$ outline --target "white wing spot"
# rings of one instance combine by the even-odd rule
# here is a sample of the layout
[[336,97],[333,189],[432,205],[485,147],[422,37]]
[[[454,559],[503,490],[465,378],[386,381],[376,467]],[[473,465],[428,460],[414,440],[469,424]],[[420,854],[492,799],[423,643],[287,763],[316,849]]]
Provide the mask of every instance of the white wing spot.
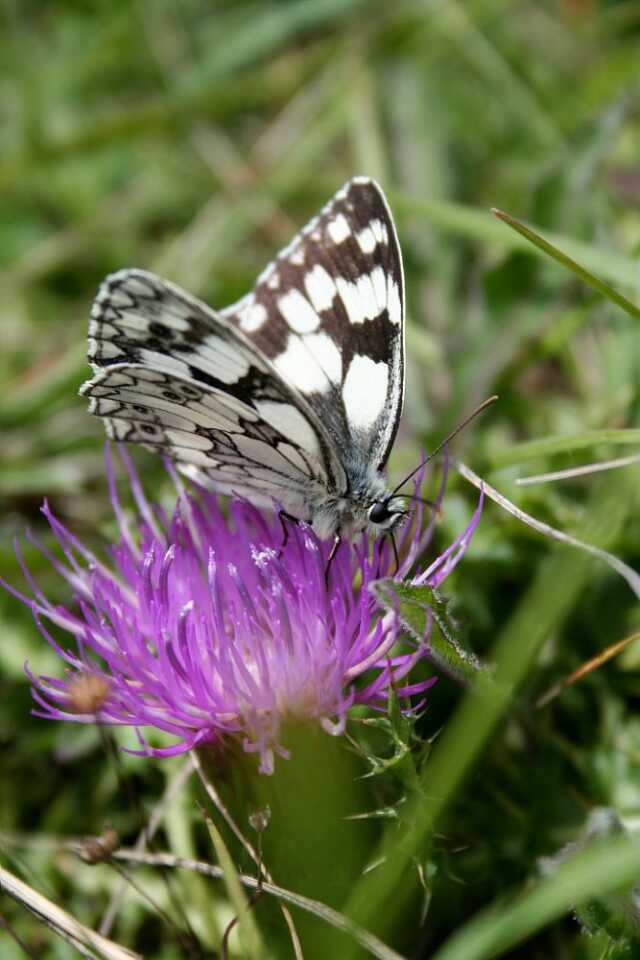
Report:
[[289,338],[286,350],[273,360],[275,367],[286,380],[305,394],[312,392],[328,392],[334,384],[341,382],[342,368],[342,359],[340,350],[330,337],[322,332],[301,337],[292,334]]
[[387,277],[384,270],[381,266],[376,266],[370,275],[370,279],[373,292],[373,296],[376,306],[376,315],[382,312],[386,303],[387,297]]
[[177,446],[186,448],[190,450],[197,450],[208,451],[213,448],[212,442],[206,438],[194,433],[189,433],[182,430],[168,429],[166,432],[166,437],[169,442]]
[[350,427],[366,431],[371,429],[386,406],[389,371],[386,363],[381,362],[377,363],[365,355],[357,354],[353,359],[349,367],[342,392]]
[[301,454],[299,448],[287,443],[278,443],[278,450],[284,457],[304,475],[308,477],[310,468]]
[[190,353],[181,353],[179,358],[144,349],[139,350],[142,361],[160,371],[186,378],[193,377],[189,365],[202,371],[226,384],[234,384],[249,371],[250,361],[230,344],[211,334]]
[[234,439],[234,444],[240,456],[254,462],[258,467],[250,469],[252,474],[259,474],[260,470],[264,468],[291,476],[292,469],[290,465],[276,446],[272,446],[264,441],[245,435],[236,435]]
[[[137,312],[133,309],[122,310],[119,316],[119,324],[123,327],[127,330],[147,334],[149,326],[149,318],[141,313]],[[188,327],[185,324],[185,329]]]
[[392,278],[388,276],[387,283],[387,305],[389,320],[396,325],[400,325],[402,321],[402,308],[399,289],[398,285],[394,282]]
[[376,219],[370,222],[370,227],[378,243],[385,245],[388,243],[388,233],[387,228],[384,222]]
[[327,232],[331,240],[337,244],[343,243],[352,233],[351,229],[347,220],[343,214],[338,214],[338,216],[327,224]]
[[[316,433],[307,419],[301,411],[292,405],[275,401],[256,401],[255,406],[263,420],[305,451],[314,456],[320,456],[320,450]],[[304,467],[304,472],[308,474],[308,469]],[[289,446],[283,443],[282,448]]]
[[180,465],[180,470],[190,476],[202,485],[207,482],[208,478],[198,473],[194,468],[198,466],[209,469],[214,469],[220,466],[220,461],[212,458],[205,452],[191,448],[185,449],[178,447],[171,453],[178,458],[186,460],[187,464],[186,468]]
[[381,267],[376,267],[372,274],[366,274],[358,278],[355,283],[340,277],[336,279],[336,286],[345,308],[350,324],[358,324],[377,317],[383,308],[385,301],[385,276]]
[[351,324],[361,323],[365,320],[356,284],[341,277],[335,278],[338,292],[346,311],[348,319]]
[[330,309],[337,291],[333,280],[330,275],[322,265],[318,264],[311,271],[307,273],[304,282],[306,291],[314,308],[318,311]]
[[93,359],[98,358],[102,361],[116,358],[123,356],[123,352],[116,344],[109,340],[103,341],[99,341],[93,338],[89,338],[88,343],[88,358]]
[[258,302],[254,301],[247,305],[241,314],[240,324],[240,328],[247,333],[252,333],[261,328],[268,318],[268,314],[264,305]]
[[115,308],[128,308],[133,307],[134,303],[133,299],[120,287],[115,287],[112,292],[107,289],[99,293],[96,300],[102,304],[106,303]]
[[362,253],[369,255],[373,252],[377,244],[376,238],[370,227],[366,227],[357,234],[356,235],[356,240]]
[[293,288],[278,300],[278,306],[289,327],[298,334],[306,334],[315,331],[320,323],[320,318],[309,302],[297,289]]
[[388,241],[388,236],[386,227],[382,221],[378,220],[373,220],[355,236],[361,251],[365,254],[372,254],[378,244],[386,245]]
[[303,265],[305,261],[305,250],[303,245],[299,245],[291,250],[288,256],[289,262],[294,265]]

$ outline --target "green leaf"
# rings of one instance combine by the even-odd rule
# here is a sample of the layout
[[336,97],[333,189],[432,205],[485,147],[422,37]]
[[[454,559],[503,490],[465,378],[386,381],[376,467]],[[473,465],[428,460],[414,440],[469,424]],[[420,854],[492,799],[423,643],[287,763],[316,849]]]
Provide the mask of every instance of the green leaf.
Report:
[[[433,662],[450,676],[465,684],[469,684],[483,668],[477,657],[465,649],[460,640],[457,626],[449,611],[449,599],[427,585],[415,586],[399,583],[391,579],[376,581],[370,588],[381,604],[389,610],[398,614],[403,625],[420,644],[429,632],[428,655]],[[438,629],[429,631],[433,623]]]
[[[430,749],[430,743],[417,738],[414,733],[414,718],[409,718],[402,712],[396,691],[392,688],[389,693],[387,715],[365,717],[360,720],[362,726],[379,730],[385,739],[382,750],[382,755],[378,755],[364,743],[359,743],[358,748],[372,768],[362,779],[383,775],[390,771],[407,790],[412,791],[418,788],[419,784],[418,770]],[[376,811],[367,816],[398,816],[397,805],[386,807],[383,815]]]

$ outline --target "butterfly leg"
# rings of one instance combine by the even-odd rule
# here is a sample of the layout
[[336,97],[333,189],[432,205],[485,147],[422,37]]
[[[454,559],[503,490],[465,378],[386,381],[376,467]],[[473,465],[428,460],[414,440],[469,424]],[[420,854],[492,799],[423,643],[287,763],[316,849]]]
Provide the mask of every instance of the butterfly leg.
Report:
[[283,533],[283,539],[278,554],[278,558],[282,557],[285,548],[289,538],[289,529],[284,520],[297,524],[299,523],[299,519],[283,510],[279,510],[278,515]]
[[328,558],[325,570],[325,584],[328,588],[330,568],[333,560],[342,541],[341,533],[336,533]]
[[398,574],[400,567],[400,561],[397,547],[393,531],[389,531],[388,535],[391,542],[395,560],[395,565],[394,577]]

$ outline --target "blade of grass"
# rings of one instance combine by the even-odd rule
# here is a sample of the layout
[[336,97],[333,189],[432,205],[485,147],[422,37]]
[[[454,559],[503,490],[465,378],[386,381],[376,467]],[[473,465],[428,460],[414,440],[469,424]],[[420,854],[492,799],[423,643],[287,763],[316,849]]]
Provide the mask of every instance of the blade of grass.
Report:
[[538,483],[551,482],[579,477],[633,465],[640,462],[640,453],[630,456],[578,466],[571,468],[516,479],[515,483],[520,486],[531,485]]
[[[445,232],[481,241],[485,244],[493,242],[506,249],[527,251],[531,254],[548,259],[548,253],[531,243],[527,237],[516,232],[509,234],[484,211],[464,204],[421,197],[395,191],[390,192],[393,209],[400,211],[406,216],[423,217]],[[640,289],[640,273],[636,261],[619,253],[605,251],[589,244],[548,232],[547,237],[556,245],[569,252],[589,269],[597,270],[601,276],[634,289]]]
[[628,445],[640,446],[640,429],[611,429],[595,430],[573,435],[563,436],[552,436],[511,446],[504,450],[491,454],[489,464],[492,469],[497,469],[546,457],[557,454],[569,453],[601,444]]
[[517,895],[510,903],[493,906],[477,915],[447,941],[433,956],[432,960],[486,960],[500,955],[520,943],[551,922],[593,897],[600,897],[636,881],[640,867],[640,841],[626,834],[595,842],[558,867],[554,873],[541,880],[531,888]]
[[264,950],[256,923],[251,911],[253,906],[246,898],[238,874],[222,837],[211,819],[206,817],[207,827],[223,874],[223,878],[230,902],[235,912],[242,949],[242,955],[251,960],[259,960],[265,956]]
[[544,253],[554,259],[564,267],[574,273],[601,295],[617,305],[630,315],[636,319],[640,319],[640,309],[634,304],[554,245],[523,223],[512,216],[496,208],[492,208],[491,213],[529,241]]

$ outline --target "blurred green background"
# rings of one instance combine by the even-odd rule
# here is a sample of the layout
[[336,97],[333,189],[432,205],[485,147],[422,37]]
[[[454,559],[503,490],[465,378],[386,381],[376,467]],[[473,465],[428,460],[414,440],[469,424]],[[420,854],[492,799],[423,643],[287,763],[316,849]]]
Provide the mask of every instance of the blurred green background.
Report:
[[[374,175],[388,192],[404,252],[408,306],[407,410],[389,469],[396,478],[476,404],[494,390],[501,400],[456,442],[456,454],[523,508],[546,522],[598,544],[640,569],[640,515],[635,468],[580,480],[517,488],[515,477],[636,452],[637,446],[594,443],[585,433],[638,426],[640,355],[638,321],[603,299],[489,215],[493,205],[531,223],[633,300],[640,285],[640,5],[636,2],[489,0],[281,0],[277,2],[2,2],[0,35],[0,575],[16,585],[23,582],[11,542],[28,527],[49,541],[38,507],[45,496],[78,536],[94,546],[112,529],[103,464],[103,432],[76,393],[89,371],[84,358],[89,305],[104,274],[124,266],[148,267],[220,307],[246,292],[258,272],[350,175]],[[421,955],[426,956],[480,907],[535,873],[537,860],[573,838],[593,805],[612,805],[632,824],[640,814],[640,654],[633,648],[541,711],[533,707],[539,694],[595,653],[640,627],[638,604],[626,584],[605,565],[548,542],[489,504],[472,547],[448,588],[470,645],[485,656],[497,637],[519,636],[535,667],[486,745],[481,762],[454,799],[432,863],[434,880]],[[55,838],[96,832],[110,819],[130,841],[137,824],[95,730],[57,726],[32,718],[23,662],[45,674],[61,670],[26,611],[0,592],[0,855],[2,862],[89,924],[97,924],[115,882],[107,870],[84,868],[57,850]],[[525,957],[605,957],[609,941],[580,937],[578,924],[565,919],[517,949]],[[149,957],[183,956],[142,905],[130,901],[114,934]],[[40,958],[74,956],[0,894],[0,909]],[[443,542],[462,527],[476,504],[476,492],[454,477],[439,532]],[[123,760],[145,805],[150,805],[178,765]],[[177,852],[190,853],[197,811],[176,800],[162,840]],[[448,719],[460,692],[444,679],[435,689],[423,729],[432,737]],[[62,602],[66,590],[34,549],[24,545],[29,564],[48,595]],[[166,490],[162,471],[151,453],[136,457],[149,491]],[[559,452],[531,451],[525,443],[562,435]],[[2,960],[24,955],[0,930]]]

